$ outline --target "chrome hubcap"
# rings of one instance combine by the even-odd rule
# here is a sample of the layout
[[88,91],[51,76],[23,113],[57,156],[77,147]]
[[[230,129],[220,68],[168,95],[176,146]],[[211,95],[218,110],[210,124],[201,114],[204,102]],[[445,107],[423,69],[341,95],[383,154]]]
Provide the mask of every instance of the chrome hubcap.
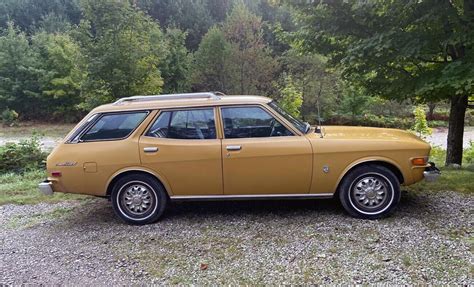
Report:
[[388,186],[387,182],[383,179],[375,176],[365,176],[360,179],[353,185],[352,194],[353,199],[355,204],[364,209],[376,209],[383,205],[387,199],[388,191]]
[[140,184],[134,184],[127,187],[123,193],[121,198],[122,206],[130,213],[137,215],[142,215],[151,209],[154,203],[154,198],[151,194],[151,192],[147,186]]

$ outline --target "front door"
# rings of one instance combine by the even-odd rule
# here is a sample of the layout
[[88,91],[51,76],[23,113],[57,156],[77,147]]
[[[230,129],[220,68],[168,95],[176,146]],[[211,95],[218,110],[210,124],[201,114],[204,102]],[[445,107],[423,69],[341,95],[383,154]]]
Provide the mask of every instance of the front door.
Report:
[[221,107],[221,114],[224,131],[224,137],[222,144],[224,191],[226,195],[293,194],[305,194],[309,192],[312,170],[312,149],[310,143],[304,136],[296,135],[277,119],[267,110],[260,106],[237,106],[235,107]]
[[214,195],[223,194],[222,177],[221,142],[216,133],[215,118],[215,108],[197,108],[193,109],[169,110],[161,111],[151,126],[139,140],[139,149],[142,165],[153,170],[167,181],[170,186],[173,195]]

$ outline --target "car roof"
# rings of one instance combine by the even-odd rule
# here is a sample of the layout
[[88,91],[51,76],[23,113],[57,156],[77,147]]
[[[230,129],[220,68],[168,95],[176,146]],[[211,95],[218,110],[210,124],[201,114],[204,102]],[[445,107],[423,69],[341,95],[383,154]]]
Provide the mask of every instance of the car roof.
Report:
[[[264,104],[272,101],[272,99],[267,97],[250,95],[228,95],[208,93],[195,93],[191,94],[178,94],[166,95],[144,96],[138,96],[121,99],[113,103],[102,105],[94,109],[93,112],[105,112],[124,111],[137,110],[160,109],[175,108],[198,107],[232,105]],[[211,95],[199,97],[194,95],[202,95]],[[194,97],[184,96],[186,95],[192,95]]]

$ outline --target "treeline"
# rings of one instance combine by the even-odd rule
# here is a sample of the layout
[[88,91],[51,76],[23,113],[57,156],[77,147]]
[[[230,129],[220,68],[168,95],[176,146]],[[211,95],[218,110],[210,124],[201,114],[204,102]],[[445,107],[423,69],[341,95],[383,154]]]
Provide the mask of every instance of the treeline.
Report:
[[[313,123],[317,122],[316,102],[320,102],[323,117],[334,121],[355,123],[370,120],[373,125],[409,127],[410,121],[394,117],[411,113],[411,106],[400,109],[398,104],[376,99],[380,105],[371,108],[369,102],[374,100],[342,80],[338,72],[327,68],[327,58],[315,53],[304,53],[292,47],[287,37],[288,32],[296,32],[291,5],[274,5],[270,0],[247,1],[235,0],[145,0],[138,1],[94,0],[23,0],[5,0],[0,6],[0,111],[7,117],[14,111],[24,120],[47,120],[74,121],[95,106],[131,95],[205,91],[219,91],[229,94],[258,94],[278,99],[287,109]],[[389,122],[380,117],[381,112],[391,116]]]

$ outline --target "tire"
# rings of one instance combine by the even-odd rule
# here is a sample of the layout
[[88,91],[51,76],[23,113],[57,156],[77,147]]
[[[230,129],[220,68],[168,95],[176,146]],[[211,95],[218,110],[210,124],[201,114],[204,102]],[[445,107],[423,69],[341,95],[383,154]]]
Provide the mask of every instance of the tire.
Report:
[[376,219],[385,217],[390,214],[399,203],[401,194],[400,189],[400,183],[394,173],[385,167],[377,165],[366,165],[357,167],[344,176],[338,190],[340,202],[346,211],[353,217],[368,219]]
[[156,222],[161,216],[166,208],[167,200],[167,195],[165,190],[161,184],[154,178],[150,176],[142,174],[129,174],[119,179],[114,185],[111,194],[112,207],[116,215],[128,224],[137,225],[142,225]]

